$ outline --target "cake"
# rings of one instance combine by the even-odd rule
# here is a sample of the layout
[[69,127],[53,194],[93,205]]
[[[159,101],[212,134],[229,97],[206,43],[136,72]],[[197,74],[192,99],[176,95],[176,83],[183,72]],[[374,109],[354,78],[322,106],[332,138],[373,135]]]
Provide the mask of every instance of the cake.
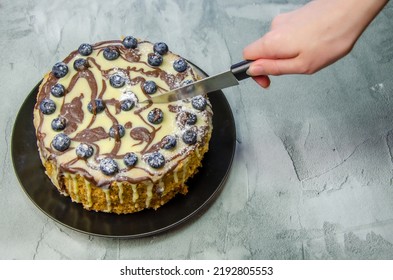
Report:
[[212,128],[212,108],[207,96],[200,95],[192,98],[166,103],[154,103],[151,97],[188,84],[201,78],[195,68],[186,60],[170,51],[167,44],[160,42],[154,43],[128,36],[120,40],[105,41],[92,44],[82,43],[77,50],[73,51],[62,61],[56,63],[50,72],[45,75],[40,85],[34,110],[34,123],[37,139],[38,151],[46,173],[60,193],[69,197],[73,202],[82,204],[86,210],[124,214],[136,212],[149,208],[157,209],[169,201],[178,194],[187,194],[187,180],[199,171],[204,154],[208,151]]

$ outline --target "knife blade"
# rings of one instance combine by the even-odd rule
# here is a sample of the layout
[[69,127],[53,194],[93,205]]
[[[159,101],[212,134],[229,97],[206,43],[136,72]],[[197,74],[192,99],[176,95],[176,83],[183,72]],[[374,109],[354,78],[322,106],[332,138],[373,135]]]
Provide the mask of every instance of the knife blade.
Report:
[[152,101],[154,103],[167,103],[179,100],[190,98],[198,95],[202,95],[222,89],[234,86],[239,84],[239,81],[251,77],[246,74],[246,72],[253,61],[247,60],[231,65],[230,70],[219,74],[205,78],[164,93],[162,94],[151,96],[151,98],[141,101],[140,103]]

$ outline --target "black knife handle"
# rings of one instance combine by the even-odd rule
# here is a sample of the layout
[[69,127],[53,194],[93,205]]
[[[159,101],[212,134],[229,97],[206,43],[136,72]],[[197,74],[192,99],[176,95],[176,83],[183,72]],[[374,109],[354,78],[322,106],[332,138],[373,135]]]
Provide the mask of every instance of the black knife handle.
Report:
[[246,74],[246,72],[253,61],[251,60],[245,60],[238,63],[232,65],[230,69],[231,69],[231,71],[234,75],[238,81],[245,79],[250,77],[250,76]]

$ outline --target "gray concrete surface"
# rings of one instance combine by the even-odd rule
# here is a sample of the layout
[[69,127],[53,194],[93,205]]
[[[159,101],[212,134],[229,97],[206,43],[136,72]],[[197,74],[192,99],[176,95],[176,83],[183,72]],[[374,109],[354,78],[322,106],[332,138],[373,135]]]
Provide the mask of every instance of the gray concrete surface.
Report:
[[239,87],[224,90],[235,116],[237,131],[237,149],[229,178],[221,194],[210,208],[199,218],[183,226],[157,236],[134,240],[121,240],[84,235],[59,225],[50,219],[34,206],[23,192],[14,172],[10,152],[11,133],[17,112],[29,92],[54,63],[65,56],[82,42],[95,42],[130,34],[153,41],[166,41],[173,51],[193,61],[210,74],[226,70],[230,64],[241,60],[243,47],[267,31],[272,18],[279,13],[301,6],[308,1],[228,0],[183,1],[179,0],[153,1],[37,1],[1,0],[0,5],[0,136],[0,259],[393,259],[393,6],[390,2],[363,35],[349,55],[330,67],[312,76],[293,76],[273,77],[270,90],[262,90],[251,80],[243,82]]

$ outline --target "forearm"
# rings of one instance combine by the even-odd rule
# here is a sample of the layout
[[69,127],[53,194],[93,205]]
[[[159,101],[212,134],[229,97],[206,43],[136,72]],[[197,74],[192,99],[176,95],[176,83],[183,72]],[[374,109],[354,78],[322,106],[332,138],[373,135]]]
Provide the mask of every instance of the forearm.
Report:
[[[342,22],[342,26],[345,27],[341,32],[352,32],[356,40],[362,34],[367,27],[388,2],[388,0],[315,0],[314,3],[320,2],[324,2],[328,5],[335,7],[341,7],[336,13],[340,14]],[[335,9],[333,8],[328,10]]]

